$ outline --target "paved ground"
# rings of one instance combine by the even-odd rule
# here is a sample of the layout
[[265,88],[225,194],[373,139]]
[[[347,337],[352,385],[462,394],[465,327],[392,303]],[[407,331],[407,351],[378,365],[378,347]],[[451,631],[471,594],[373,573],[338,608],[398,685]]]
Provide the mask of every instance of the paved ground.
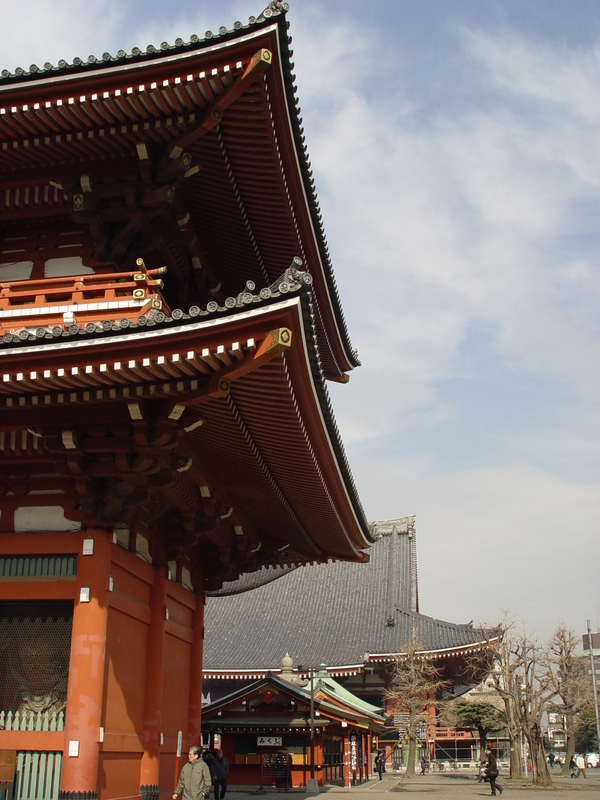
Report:
[[[387,773],[382,780],[371,781],[353,788],[327,787],[321,790],[321,795],[332,800],[365,799],[371,795],[389,794],[389,800],[397,796],[399,800],[403,798],[420,798],[429,795],[445,800],[476,800],[490,795],[489,784],[477,783],[475,775],[451,774],[418,776],[413,779],[402,779]],[[600,800],[600,769],[588,769],[586,778],[573,779],[553,776],[554,786],[547,789],[536,788],[526,782],[514,782],[502,777],[498,781],[504,788],[503,797],[507,800],[547,800],[551,798],[555,800]],[[229,787],[230,800],[256,800],[260,797],[264,797],[268,800],[289,800],[291,796],[306,795],[298,790],[294,790],[286,792],[278,790],[236,791],[234,787]]]

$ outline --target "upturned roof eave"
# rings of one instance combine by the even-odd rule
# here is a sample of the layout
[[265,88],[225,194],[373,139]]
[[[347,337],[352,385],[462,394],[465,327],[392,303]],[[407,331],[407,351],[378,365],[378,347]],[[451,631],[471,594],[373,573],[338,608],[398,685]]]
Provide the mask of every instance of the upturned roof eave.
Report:
[[294,167],[298,172],[302,189],[300,200],[306,209],[310,223],[304,231],[312,238],[319,263],[321,292],[331,313],[325,315],[329,320],[329,342],[340,375],[360,365],[358,354],[351,344],[335,279],[324,230],[300,117],[300,108],[295,96],[297,89],[290,65],[290,38],[287,33],[288,24],[285,18],[288,7],[287,3],[270,3],[261,14],[246,26],[236,22],[233,29],[220,28],[218,35],[184,43],[181,39],[174,47],[163,42],[160,51],[150,45],[144,53],[137,48],[130,54],[120,51],[115,58],[105,53],[100,61],[91,55],[87,62],[69,64],[62,60],[56,68],[23,70],[19,68],[12,74],[4,69],[0,78],[0,104],[16,102],[17,93],[24,93],[29,96],[44,87],[67,83],[76,95],[83,85],[112,73],[143,71],[179,59],[184,59],[238,45],[266,34],[276,38],[280,78],[285,106],[278,114],[289,130],[291,147],[294,153]]
[[[335,470],[328,469],[329,489],[338,505],[345,546],[337,553],[336,558],[359,558],[362,551],[371,542],[369,530],[345,455],[343,445],[336,425],[319,361],[314,328],[310,315],[309,291],[298,287],[289,294],[263,299],[259,296],[255,298],[256,302],[244,308],[224,309],[205,315],[209,330],[216,331],[230,325],[243,325],[250,317],[271,317],[275,320],[285,314],[289,318],[301,340],[301,346],[296,347],[297,356],[291,356],[289,368],[305,378],[300,381],[307,414],[314,422],[313,444],[324,460],[335,466]],[[204,323],[187,315],[187,321],[169,318],[149,329],[147,325],[131,329],[86,335],[84,330],[73,336],[57,337],[54,344],[32,344],[36,339],[18,340],[16,346],[0,345],[0,362],[8,375],[16,363],[19,369],[39,369],[44,360],[44,351],[55,358],[62,351],[67,359],[75,358],[78,350],[84,352],[87,359],[92,360],[97,357],[108,358],[107,352],[117,349],[123,359],[137,346],[152,347],[152,342],[165,349],[165,337],[173,336],[179,339],[195,331],[199,334]]]
[[[220,699],[203,707],[202,712],[204,717],[208,718],[212,717],[220,711],[224,712],[227,708],[235,705],[250,694],[255,695],[265,688],[271,685],[279,691],[285,693],[308,706],[310,702],[310,691],[285,680],[272,672],[268,672],[265,677],[258,680],[252,684],[239,689]],[[315,696],[314,701],[315,707],[320,713],[341,721],[345,719],[358,723],[364,720],[371,725],[382,727],[384,717],[379,714],[374,715],[356,709],[340,707]],[[221,722],[226,721],[226,717],[221,717]]]
[[[467,644],[458,645],[453,647],[440,648],[436,649],[424,649],[418,651],[419,656],[433,659],[447,657],[461,656],[469,653],[480,652],[489,648],[493,640],[483,638],[483,639]],[[364,663],[370,663],[393,662],[407,655],[405,651],[399,651],[388,653],[369,653],[368,658]]]

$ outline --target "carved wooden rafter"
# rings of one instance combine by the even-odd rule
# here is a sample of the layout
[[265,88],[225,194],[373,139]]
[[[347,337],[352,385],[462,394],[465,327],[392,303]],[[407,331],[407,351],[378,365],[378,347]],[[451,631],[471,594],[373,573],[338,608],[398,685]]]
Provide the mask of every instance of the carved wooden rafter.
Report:
[[270,50],[262,49],[255,54],[242,74],[206,108],[199,122],[193,129],[161,148],[144,140],[136,144],[137,161],[119,159],[119,171],[111,171],[110,160],[101,172],[91,169],[75,174],[72,169],[66,169],[63,176],[53,176],[51,183],[61,191],[72,205],[72,219],[89,228],[95,247],[95,257],[102,262],[115,262],[122,268],[128,268],[137,256],[149,257],[156,250],[172,275],[180,301],[189,300],[191,290],[218,296],[220,288],[209,261],[194,232],[186,229],[190,216],[179,190],[181,182],[195,174],[201,166],[192,164],[192,158],[185,148],[218,126],[226,109],[251,85],[261,77],[273,61]]
[[[44,402],[37,404],[38,416],[34,422],[30,411],[28,421],[31,431],[18,454],[45,464],[10,472],[10,487],[21,499],[32,489],[51,491],[60,487],[65,493],[59,503],[69,510],[69,518],[102,527],[112,527],[121,522],[147,536],[158,558],[178,560],[186,555],[196,567],[196,578],[204,588],[214,588],[224,579],[235,579],[240,572],[255,569],[264,563],[276,563],[282,559],[275,547],[263,546],[252,526],[233,506],[220,487],[209,488],[206,469],[197,458],[187,434],[200,425],[202,403],[228,395],[232,383],[292,347],[292,332],[287,328],[275,328],[245,350],[220,346],[197,359],[199,374],[189,392],[180,390],[175,398],[151,392],[146,384],[155,378],[150,367],[130,367],[122,375],[115,373],[115,380],[129,377],[143,380],[134,393],[108,403],[94,405],[93,422],[90,426],[90,412],[74,414],[65,426],[64,406]],[[28,375],[28,389],[42,392],[51,377]],[[21,406],[10,411],[12,424],[18,424]],[[212,565],[209,574],[200,576],[200,565],[208,562]],[[58,476],[33,482],[34,473]],[[103,378],[110,383],[112,374],[107,368]],[[32,441],[44,443],[32,450]],[[3,385],[12,386],[11,375]]]

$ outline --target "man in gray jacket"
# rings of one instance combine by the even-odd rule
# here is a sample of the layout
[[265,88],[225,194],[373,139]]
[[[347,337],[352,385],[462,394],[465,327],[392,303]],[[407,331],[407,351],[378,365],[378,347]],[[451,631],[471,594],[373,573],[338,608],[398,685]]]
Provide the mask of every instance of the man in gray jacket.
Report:
[[211,784],[211,777],[209,769],[204,760],[200,758],[200,748],[196,746],[191,746],[188,755],[188,763],[184,765],[181,771],[177,786],[173,795],[173,800],[177,800],[181,797],[184,800],[202,800],[209,792]]

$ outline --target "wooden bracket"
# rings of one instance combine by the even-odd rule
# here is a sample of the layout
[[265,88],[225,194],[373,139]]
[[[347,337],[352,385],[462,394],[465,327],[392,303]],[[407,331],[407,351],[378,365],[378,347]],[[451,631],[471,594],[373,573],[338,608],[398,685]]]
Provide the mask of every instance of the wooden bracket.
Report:
[[269,332],[258,348],[255,353],[249,354],[242,360],[234,363],[212,376],[207,391],[207,396],[222,396],[230,391],[229,384],[225,390],[220,387],[258,368],[291,347],[292,333],[288,328],[278,328]]
[[179,158],[185,148],[217,126],[221,121],[223,113],[247,88],[260,78],[272,63],[272,52],[264,48],[255,53],[243,73],[223,95],[211,103],[207,108],[200,124],[193,130],[179,138],[172,146],[168,156],[172,159]]

